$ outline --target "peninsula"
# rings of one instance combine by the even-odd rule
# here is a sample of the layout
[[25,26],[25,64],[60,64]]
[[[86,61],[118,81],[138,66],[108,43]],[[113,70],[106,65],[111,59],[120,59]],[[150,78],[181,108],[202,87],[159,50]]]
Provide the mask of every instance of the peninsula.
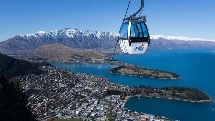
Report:
[[145,67],[141,67],[129,64],[125,65],[113,68],[109,70],[110,73],[119,74],[125,75],[136,76],[148,78],[152,78],[165,79],[176,79],[180,78],[180,75],[179,75],[175,73],[165,71],[154,69],[150,69]]
[[156,88],[153,87],[140,85],[139,87],[133,86],[135,87],[130,87],[129,91],[117,90],[107,90],[105,94],[106,95],[111,95],[115,94],[120,95],[122,99],[126,98],[127,97],[132,97],[136,96],[140,97],[146,97],[159,98],[177,100],[193,102],[206,102],[211,101],[210,97],[200,90],[196,89],[197,88],[184,87],[180,87],[172,86],[168,87]]

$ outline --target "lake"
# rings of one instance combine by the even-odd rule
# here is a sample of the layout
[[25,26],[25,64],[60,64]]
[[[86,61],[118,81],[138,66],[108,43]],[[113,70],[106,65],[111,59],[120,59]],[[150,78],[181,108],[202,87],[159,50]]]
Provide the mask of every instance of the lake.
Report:
[[108,78],[111,82],[121,84],[121,85],[136,86],[143,85],[157,87],[174,86],[193,87],[201,90],[208,94],[212,98],[212,102],[202,103],[195,103],[163,99],[145,98],[143,97],[139,99],[135,97],[128,100],[125,107],[132,111],[142,112],[152,114],[168,117],[173,119],[177,119],[183,121],[215,121],[215,72],[215,51],[209,50],[149,50],[146,54],[142,55],[128,55],[124,54],[114,55],[114,58],[126,63],[134,64],[139,66],[168,71],[176,73],[182,76],[182,78],[176,80],[154,79],[145,78],[121,75],[111,74],[108,73],[108,69],[115,66],[94,64],[94,65],[89,64],[81,65],[74,65],[54,63],[53,65],[59,68],[67,69],[73,71],[86,73],[100,76],[104,76]]

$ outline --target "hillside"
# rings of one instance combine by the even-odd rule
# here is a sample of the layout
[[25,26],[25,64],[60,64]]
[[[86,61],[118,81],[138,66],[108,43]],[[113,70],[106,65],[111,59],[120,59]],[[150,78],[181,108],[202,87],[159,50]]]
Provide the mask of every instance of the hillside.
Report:
[[31,74],[39,74],[44,72],[40,70],[39,67],[45,65],[50,65],[46,63],[33,63],[26,61],[13,58],[0,53],[0,75],[4,75],[5,77],[9,78],[22,75]]
[[27,59],[36,61],[40,61],[57,62],[68,62],[72,63],[85,62],[83,63],[88,62],[100,60],[104,60],[106,58],[106,54],[104,54],[100,52],[98,52],[92,49],[81,50],[73,49],[63,45],[55,43],[56,44],[47,44],[40,47],[36,49],[27,55]]

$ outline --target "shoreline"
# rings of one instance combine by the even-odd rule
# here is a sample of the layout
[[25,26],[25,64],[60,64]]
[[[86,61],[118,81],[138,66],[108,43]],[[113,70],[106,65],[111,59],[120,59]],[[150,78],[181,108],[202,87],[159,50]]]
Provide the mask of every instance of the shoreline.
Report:
[[163,99],[177,101],[187,102],[196,103],[205,103],[213,101],[210,99],[211,100],[207,100],[193,101],[180,99],[166,98],[159,97],[145,96],[139,95],[135,95],[133,96],[128,96],[130,97],[126,100],[129,100],[131,98],[136,98],[134,97],[143,98],[150,98]]
[[[132,95],[132,97],[139,96],[143,97],[158,98],[166,99],[173,100],[184,101],[198,103],[211,102],[211,97],[210,100],[205,100],[195,101],[183,99],[179,99],[169,98],[165,98],[157,96],[150,96],[136,95]],[[137,75],[130,75],[118,73],[121,75],[125,75],[129,76],[140,77]],[[81,63],[83,64],[70,64],[73,65],[87,65],[84,63],[85,64]],[[124,85],[118,84],[115,85],[123,86]],[[99,64],[100,65],[109,65],[107,64]],[[92,74],[90,74],[84,73],[88,75],[92,75],[95,76]],[[132,88],[134,86],[129,86],[129,88]],[[170,80],[177,80],[175,79],[167,79]],[[116,73],[112,73],[109,71],[111,74],[115,74]],[[77,73],[82,73],[80,72],[74,72]],[[105,77],[103,76],[97,76],[100,77]],[[90,65],[94,65],[94,64],[88,64]],[[108,81],[110,82],[108,83],[114,83],[112,82]],[[60,63],[63,64],[65,63]],[[142,77],[145,78],[147,77]],[[157,79],[159,78],[154,78]],[[95,66],[96,65],[97,65],[96,63]],[[113,64],[112,66],[114,66]],[[160,77],[159,79],[161,79]]]
[[146,77],[138,75],[131,75],[127,74],[117,73],[110,72],[108,73],[121,75],[125,76],[123,75],[127,76],[131,76],[132,78],[132,76],[136,77],[147,78],[155,79],[168,80],[176,80],[181,78],[182,77],[176,78],[162,78],[150,77]]

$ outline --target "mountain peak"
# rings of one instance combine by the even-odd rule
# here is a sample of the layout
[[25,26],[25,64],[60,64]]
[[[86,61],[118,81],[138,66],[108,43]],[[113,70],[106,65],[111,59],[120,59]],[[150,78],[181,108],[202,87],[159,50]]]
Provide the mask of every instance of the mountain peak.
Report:
[[38,31],[37,34],[45,34],[47,32],[43,31]]
[[41,36],[42,36],[46,34],[46,32],[44,31],[39,31],[34,35]]
[[113,38],[118,37],[118,33],[114,32],[107,32],[97,31],[93,31],[89,30],[81,31],[76,28],[65,28],[61,30],[56,30],[48,32],[42,31],[38,31],[38,32],[34,34],[32,34],[22,35],[24,34],[16,35],[22,37],[26,39],[33,37],[44,37],[42,36],[51,37],[61,37],[68,38],[83,37],[81,38],[86,37],[95,37],[100,39],[103,38],[109,37]]

